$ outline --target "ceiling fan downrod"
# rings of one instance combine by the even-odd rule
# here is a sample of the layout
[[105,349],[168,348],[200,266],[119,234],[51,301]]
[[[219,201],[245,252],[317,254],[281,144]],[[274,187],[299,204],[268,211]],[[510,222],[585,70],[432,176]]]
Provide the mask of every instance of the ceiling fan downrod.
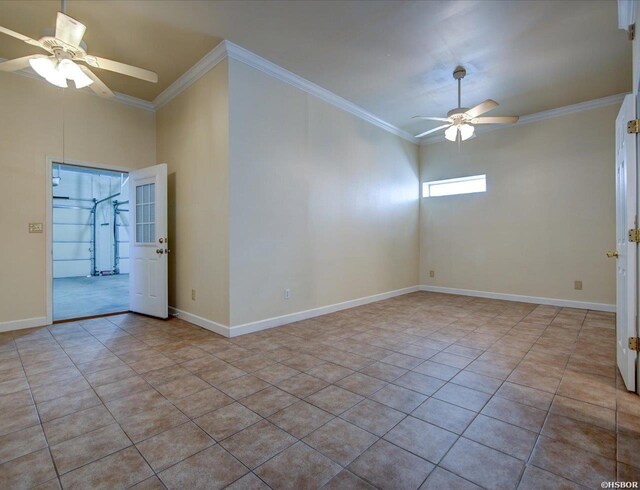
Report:
[[466,70],[465,68],[461,66],[457,66],[454,70],[453,74],[453,78],[457,80],[458,84],[458,108],[461,108],[461,81],[466,75]]

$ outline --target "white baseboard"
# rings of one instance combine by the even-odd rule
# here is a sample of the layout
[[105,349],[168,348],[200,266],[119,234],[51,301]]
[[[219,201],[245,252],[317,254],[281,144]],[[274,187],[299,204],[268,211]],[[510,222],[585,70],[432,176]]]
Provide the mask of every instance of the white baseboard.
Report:
[[541,297],[528,296],[512,294],[491,292],[472,290],[426,285],[420,285],[419,290],[424,291],[487,298],[520,302],[583,309],[587,309],[599,311],[612,312],[616,312],[616,305],[600,303],[587,302]]
[[225,325],[218,323],[188,312],[169,306],[169,312],[170,314],[188,322],[206,329],[223,336],[229,337],[229,327]]
[[3,322],[0,322],[0,332],[4,332],[23,329],[43,326],[48,325],[47,318],[45,317],[37,317],[33,318]]
[[418,291],[418,286],[414,286],[405,288],[360,298],[330,305],[293,313],[258,321],[243,324],[230,327],[230,337],[234,337],[276,327],[298,321],[300,321],[327,314],[346,309]]
[[[463,289],[426,285],[419,285],[405,288],[329,305],[230,327],[174,307],[169,307],[170,313],[188,322],[199,326],[225,337],[234,337],[267,329],[371,303],[418,291],[424,291],[494,299],[592,310],[610,312],[616,312],[616,305],[539,297]],[[48,324],[46,316],[5,322],[0,322],[0,333],[15,330],[44,326]]]
[[369,296],[317,308],[243,324],[230,327],[182,310],[170,306],[169,309],[170,314],[206,329],[226,337],[234,337],[267,329],[291,323],[366,304],[418,291],[418,286],[410,287]]
[[418,291],[425,291],[512,301],[602,311],[615,312],[615,305],[519,295],[452,288],[426,285],[419,285],[405,288],[311,309],[230,327],[182,310],[169,306],[170,313],[186,321],[226,337],[233,337],[256,332],[276,327],[375,302]]

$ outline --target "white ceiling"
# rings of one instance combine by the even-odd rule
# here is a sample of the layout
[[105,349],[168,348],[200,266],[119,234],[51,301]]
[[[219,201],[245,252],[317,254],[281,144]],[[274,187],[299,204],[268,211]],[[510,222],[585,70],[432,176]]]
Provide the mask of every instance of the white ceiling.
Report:
[[[89,26],[85,38],[91,53],[157,71],[161,82],[156,85],[101,71],[100,76],[114,90],[150,101],[223,39],[227,39],[351,101],[392,124],[414,133],[425,130],[437,123],[410,121],[415,114],[442,116],[456,105],[456,85],[450,74],[455,66],[462,63],[469,73],[463,83],[463,105],[470,107],[490,97],[502,104],[491,115],[533,113],[631,90],[631,44],[617,27],[616,1],[544,0],[526,1],[272,1],[68,0],[67,13]],[[59,4],[56,0],[1,1],[0,25],[40,38],[43,28],[52,27]],[[0,39],[0,57],[9,58],[27,55],[35,49],[3,35]]]

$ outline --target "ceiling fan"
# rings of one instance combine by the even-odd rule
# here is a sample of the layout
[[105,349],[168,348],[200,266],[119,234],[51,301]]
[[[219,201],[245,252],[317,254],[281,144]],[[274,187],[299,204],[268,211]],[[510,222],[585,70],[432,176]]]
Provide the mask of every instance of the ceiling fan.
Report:
[[92,67],[110,71],[141,79],[156,84],[158,80],[157,74],[151,71],[88,54],[86,45],[82,40],[85,32],[86,26],[64,13],[66,1],[62,0],[62,11],[57,13],[55,32],[53,36],[45,36],[39,39],[35,40],[7,28],[0,26],[0,32],[23,41],[28,44],[41,48],[49,52],[50,56],[38,54],[18,58],[0,63],[0,71],[14,72],[31,66],[36,72],[50,83],[59,87],[67,88],[67,80],[72,80],[77,88],[82,88],[88,86],[97,94],[103,97],[113,97],[113,93],[88,67],[77,63],[82,61]]
[[470,109],[461,106],[461,81],[466,76],[466,71],[463,67],[457,66],[453,73],[453,78],[457,80],[458,84],[458,107],[448,112],[446,118],[440,117],[414,116],[414,119],[421,119],[445,122],[447,123],[417,135],[416,138],[420,138],[436,132],[445,128],[445,138],[450,141],[464,141],[474,136],[475,130],[475,125],[484,124],[509,124],[517,122],[520,117],[516,116],[480,117],[483,114],[492,110],[499,105],[495,100],[488,99],[474,107]]

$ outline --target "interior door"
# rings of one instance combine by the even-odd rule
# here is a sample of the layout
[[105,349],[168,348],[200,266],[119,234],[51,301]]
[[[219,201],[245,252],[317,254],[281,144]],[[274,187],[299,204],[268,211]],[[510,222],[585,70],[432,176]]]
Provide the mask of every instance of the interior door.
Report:
[[167,164],[159,164],[154,166],[131,172],[129,180],[130,238],[130,271],[129,298],[131,311],[162,318],[168,318],[168,256],[169,250],[167,238]]
[[616,241],[617,251],[616,293],[617,313],[616,329],[617,343],[617,364],[628,391],[636,391],[636,364],[637,352],[628,349],[628,338],[636,336],[636,308],[635,304],[637,245],[629,241],[628,231],[637,227],[636,206],[636,154],[635,135],[627,133],[627,122],[635,118],[635,95],[629,94],[625,98],[616,120]]

